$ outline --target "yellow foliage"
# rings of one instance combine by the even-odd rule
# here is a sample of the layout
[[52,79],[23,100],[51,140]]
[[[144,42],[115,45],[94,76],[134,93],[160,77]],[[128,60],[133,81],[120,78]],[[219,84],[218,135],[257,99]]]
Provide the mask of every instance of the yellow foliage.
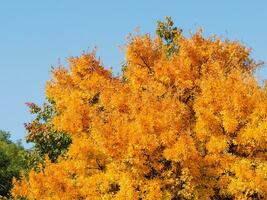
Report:
[[126,65],[122,77],[114,77],[109,70],[106,70],[96,58],[94,53],[84,54],[79,57],[69,59],[70,70],[61,67],[53,71],[53,79],[47,83],[46,92],[48,98],[54,101],[57,114],[52,121],[57,130],[67,132],[72,138],[72,143],[67,154],[55,163],[46,160],[45,167],[38,171],[31,171],[29,175],[20,181],[14,181],[13,195],[15,199],[25,197],[30,200],[39,199],[152,199],[267,199],[267,90],[259,87],[253,74],[256,64],[249,58],[249,50],[237,42],[225,41],[215,37],[205,38],[200,31],[187,38],[181,35],[175,41],[179,47],[179,51],[169,56],[159,38],[153,39],[149,35],[132,37],[127,46],[126,57]]

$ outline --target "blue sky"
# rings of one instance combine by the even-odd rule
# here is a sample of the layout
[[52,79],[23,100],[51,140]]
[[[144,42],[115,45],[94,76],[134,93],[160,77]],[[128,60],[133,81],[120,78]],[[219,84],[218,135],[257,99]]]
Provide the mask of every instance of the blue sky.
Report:
[[[59,62],[64,63],[67,57],[80,55],[82,51],[97,47],[97,54],[101,59],[106,67],[112,66],[116,72],[120,70],[119,66],[124,57],[119,47],[125,43],[127,34],[134,31],[136,27],[140,27],[142,33],[154,33],[157,20],[162,19],[166,16],[171,16],[177,25],[187,33],[191,30],[195,31],[200,25],[204,30],[204,35],[216,34],[232,40],[239,40],[247,46],[252,48],[252,57],[258,60],[267,61],[267,0],[252,1],[246,0],[203,1],[191,0],[178,1],[172,0],[161,1],[157,0],[116,0],[112,1],[106,0],[83,0],[52,0],[40,1],[30,0],[20,1],[11,0],[0,2],[0,92],[0,129],[11,132],[13,140],[25,138],[24,122],[28,122],[31,117],[24,102],[35,102],[41,104],[44,100],[44,91],[45,83],[49,79],[51,66],[57,66]],[[256,74],[267,79],[267,70],[265,66]]]

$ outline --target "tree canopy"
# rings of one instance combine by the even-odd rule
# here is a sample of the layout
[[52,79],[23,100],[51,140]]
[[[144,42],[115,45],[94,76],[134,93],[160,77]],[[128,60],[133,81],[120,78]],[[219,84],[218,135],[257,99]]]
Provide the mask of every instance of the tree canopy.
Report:
[[20,143],[15,143],[10,140],[10,134],[7,132],[0,130],[0,198],[3,197],[10,197],[10,192],[12,185],[12,180],[15,176],[15,178],[19,178],[20,175],[20,171],[26,169],[26,162],[25,158],[26,152]]
[[260,87],[253,73],[260,65],[250,57],[250,50],[237,41],[224,40],[216,36],[204,37],[200,30],[186,38],[180,29],[174,28],[170,18],[158,24],[157,37],[153,38],[148,34],[132,36],[126,46],[126,62],[122,76],[113,76],[111,71],[104,68],[94,53],[85,53],[78,57],[69,57],[70,69],[62,67],[53,70],[53,77],[46,85],[46,95],[53,102],[56,114],[52,116],[51,122],[56,131],[69,134],[72,141],[65,156],[57,158],[57,162],[52,162],[47,158],[42,169],[37,171],[33,170],[21,181],[15,181],[12,193],[15,199],[26,198],[30,200],[37,199],[140,199],[144,200],[169,199],[267,199],[267,87]]

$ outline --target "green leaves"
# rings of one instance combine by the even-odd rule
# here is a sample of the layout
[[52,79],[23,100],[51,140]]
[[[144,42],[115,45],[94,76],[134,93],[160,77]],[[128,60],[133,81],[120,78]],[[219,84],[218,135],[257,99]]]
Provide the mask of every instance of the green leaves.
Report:
[[14,177],[19,178],[21,170],[25,170],[26,168],[26,163],[25,156],[28,152],[18,143],[13,143],[10,139],[10,135],[8,132],[2,131],[0,129],[0,198],[1,196],[5,197],[9,197],[9,193],[12,186],[12,178]]
[[156,33],[162,41],[163,43],[167,48],[167,55],[170,56],[174,53],[179,51],[179,47],[177,42],[182,32],[182,29],[180,29],[174,26],[174,24],[171,18],[167,16],[165,22],[161,21],[158,21],[157,24]]
[[[24,124],[28,134],[26,138],[28,142],[34,143],[34,147],[32,155],[29,157],[34,168],[39,161],[43,159],[46,154],[47,154],[49,158],[52,162],[56,161],[58,157],[66,152],[71,142],[70,136],[65,133],[56,131],[52,123],[52,117],[56,114],[54,110],[53,104],[49,103],[44,103],[42,108],[33,103],[26,103],[29,107],[32,114],[35,114],[35,118],[29,123]],[[32,112],[33,109],[36,112]]]

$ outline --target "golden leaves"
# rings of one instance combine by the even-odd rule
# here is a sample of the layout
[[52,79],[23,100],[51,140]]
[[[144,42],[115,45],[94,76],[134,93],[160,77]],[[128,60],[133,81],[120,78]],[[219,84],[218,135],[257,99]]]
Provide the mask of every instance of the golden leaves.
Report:
[[229,197],[247,199],[256,196],[265,198],[267,193],[265,188],[267,169],[266,151],[267,147],[266,136],[267,104],[266,91],[259,87],[252,73],[255,66],[249,57],[249,51],[243,46],[236,42],[224,41],[218,38],[205,38],[198,32],[187,38],[180,34],[178,39],[179,51],[169,56],[158,39],[153,39],[148,35],[134,37],[128,44],[126,54],[126,67],[123,73],[125,80],[111,75],[110,71],[106,70],[96,58],[94,53],[70,59],[71,70],[60,68],[53,71],[53,78],[47,85],[47,96],[54,101],[57,114],[52,121],[56,129],[68,132],[73,140],[67,155],[56,163],[47,162],[45,168],[39,172],[32,171],[29,176],[21,181],[14,181],[13,197],[25,196],[29,199],[164,199],[180,198],[187,199],[209,199]]

